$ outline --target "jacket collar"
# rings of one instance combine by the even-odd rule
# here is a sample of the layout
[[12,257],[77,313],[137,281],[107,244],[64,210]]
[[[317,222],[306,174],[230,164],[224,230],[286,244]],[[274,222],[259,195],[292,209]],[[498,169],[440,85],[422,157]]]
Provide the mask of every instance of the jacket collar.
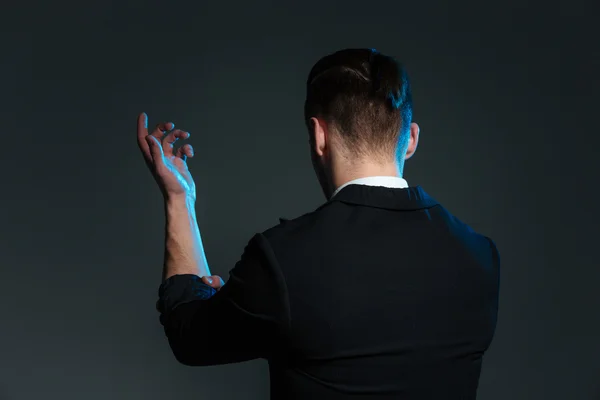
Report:
[[332,198],[326,203],[339,202],[350,204],[360,205],[386,209],[411,211],[430,208],[439,204],[436,200],[431,197],[419,186],[404,188],[391,188],[379,186],[369,186],[365,185],[351,184],[343,188]]

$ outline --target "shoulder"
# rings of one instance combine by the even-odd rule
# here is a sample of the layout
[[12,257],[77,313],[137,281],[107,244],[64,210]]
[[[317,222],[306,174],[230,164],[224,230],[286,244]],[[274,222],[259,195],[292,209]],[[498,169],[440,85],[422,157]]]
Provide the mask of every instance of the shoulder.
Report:
[[304,231],[310,231],[314,229],[316,224],[328,210],[332,207],[333,203],[328,202],[314,210],[292,219],[284,218],[279,218],[279,223],[265,230],[261,234],[264,238],[270,242],[278,242],[280,239],[289,237],[291,235],[296,235],[301,233]]
[[305,255],[314,251],[315,245],[321,242],[324,235],[325,228],[328,224],[328,218],[324,217],[329,214],[332,207],[336,205],[328,202],[316,209],[292,219],[280,218],[278,223],[263,231],[256,234],[253,240],[260,244],[261,252],[268,256],[270,261],[275,262],[282,268],[289,263],[290,257],[295,258],[300,254]]
[[489,254],[491,253],[495,263],[499,264],[499,251],[493,239],[486,235],[473,229],[472,227],[456,216],[443,206],[439,204],[431,210],[440,221],[442,226],[457,240],[464,243],[466,245],[472,250],[481,252]]
[[499,268],[500,262],[500,254],[495,242],[490,237],[484,236],[484,237],[487,241],[489,244],[492,254],[495,266]]

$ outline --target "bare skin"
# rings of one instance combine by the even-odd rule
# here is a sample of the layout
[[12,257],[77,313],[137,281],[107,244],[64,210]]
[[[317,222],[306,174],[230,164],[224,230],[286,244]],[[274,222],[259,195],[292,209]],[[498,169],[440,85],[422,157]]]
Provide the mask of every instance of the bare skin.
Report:
[[195,213],[196,189],[195,184],[187,165],[187,159],[194,157],[194,150],[190,144],[186,144],[175,150],[174,146],[178,139],[185,140],[190,137],[190,133],[176,128],[173,122],[158,123],[152,132],[148,131],[148,119],[146,113],[138,115],[137,128],[137,141],[145,161],[163,195],[166,216],[165,239],[165,254],[163,274],[163,280],[179,274],[193,274],[201,277],[204,283],[218,290],[225,284],[222,278],[216,275],[211,275],[204,251]]

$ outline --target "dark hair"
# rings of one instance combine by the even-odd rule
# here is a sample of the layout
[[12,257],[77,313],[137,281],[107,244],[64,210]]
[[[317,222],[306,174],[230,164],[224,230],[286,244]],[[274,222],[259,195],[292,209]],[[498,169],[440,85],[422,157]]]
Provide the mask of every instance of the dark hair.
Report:
[[305,104],[305,119],[307,124],[312,117],[321,118],[334,127],[353,156],[387,157],[395,151],[405,151],[408,140],[410,125],[412,118],[412,102],[410,86],[407,74],[403,67],[392,58],[382,54],[374,49],[345,49],[321,58],[313,67],[307,79],[307,94]]

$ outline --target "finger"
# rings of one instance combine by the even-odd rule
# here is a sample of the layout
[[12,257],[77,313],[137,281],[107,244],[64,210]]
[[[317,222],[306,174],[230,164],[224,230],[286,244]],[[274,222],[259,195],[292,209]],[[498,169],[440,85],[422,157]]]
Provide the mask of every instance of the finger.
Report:
[[169,156],[173,155],[173,150],[174,144],[179,138],[184,140],[189,138],[190,134],[187,132],[180,130],[173,130],[166,136],[163,142],[163,148],[165,155]]
[[219,279],[215,279],[219,277],[217,276],[211,276],[206,276],[202,277],[202,282],[216,289],[217,289],[221,286],[220,283],[221,283],[220,278]]
[[156,168],[161,167],[164,163],[163,159],[164,155],[162,147],[158,139],[151,135],[147,135],[145,139],[149,146],[150,152],[152,158],[151,160]]
[[147,123],[148,121],[147,114],[143,112],[138,116],[137,125],[138,130],[137,128],[138,137],[144,137],[148,135],[148,131],[147,127],[148,127]]
[[224,286],[225,284],[223,280],[220,276],[216,275],[211,275],[213,276],[206,276],[202,278],[203,283],[207,284],[208,285],[217,290],[218,290]]
[[173,130],[175,126],[175,124],[171,122],[164,122],[156,125],[151,135],[155,137],[160,141],[162,140],[166,132]]
[[192,145],[188,144],[186,144],[177,149],[176,156],[186,161],[186,158],[192,158],[194,155],[194,151]]
[[[138,117],[138,127],[137,132],[138,140],[138,144],[147,163],[152,163],[153,158],[149,146],[149,142],[145,139],[148,135],[148,118],[146,113],[141,113]],[[151,135],[155,137],[160,141],[164,135],[164,132],[173,129],[175,125],[171,122],[157,124]]]
[[148,134],[148,119],[146,113],[142,113],[138,116],[137,123],[137,137],[138,145],[146,161],[147,162],[151,162],[152,156],[151,158],[150,150],[148,144],[145,139]]

